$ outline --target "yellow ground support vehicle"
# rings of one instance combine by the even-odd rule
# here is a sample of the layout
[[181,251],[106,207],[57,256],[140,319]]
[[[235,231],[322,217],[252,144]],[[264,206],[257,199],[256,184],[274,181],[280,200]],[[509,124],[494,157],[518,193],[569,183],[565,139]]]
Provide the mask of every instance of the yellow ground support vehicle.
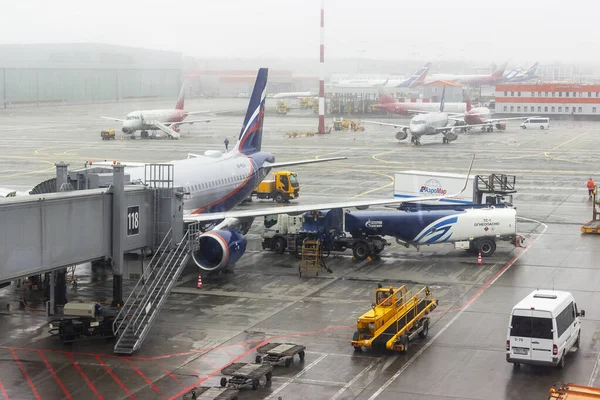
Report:
[[561,400],[579,400],[596,399],[600,399],[600,389],[598,388],[581,386],[572,384],[562,384],[554,387],[550,389],[550,394],[548,400],[560,399]]
[[278,203],[288,202],[289,200],[299,198],[299,185],[296,173],[289,171],[279,171],[272,174],[273,178],[263,180],[252,193],[252,196],[255,196],[260,199],[273,199]]
[[422,338],[427,337],[429,326],[429,319],[428,314],[437,307],[438,301],[432,297],[428,287],[426,286],[413,295],[412,290],[408,290],[405,285],[398,288],[390,287],[385,289],[378,285],[375,294],[375,302],[370,310],[357,319],[357,328],[350,343],[356,351],[361,351],[363,347],[368,348],[385,349],[404,352],[408,350],[410,342],[418,335]]
[[598,203],[597,198],[596,191],[595,189],[593,194],[592,211],[592,220],[581,227],[581,232],[586,233],[593,233],[600,234],[600,213],[597,208],[600,207],[599,201]]
[[115,131],[111,129],[109,130],[102,130],[101,133],[102,140],[114,140],[115,138]]
[[277,114],[286,115],[288,111],[288,106],[286,101],[279,100],[276,104],[276,110]]

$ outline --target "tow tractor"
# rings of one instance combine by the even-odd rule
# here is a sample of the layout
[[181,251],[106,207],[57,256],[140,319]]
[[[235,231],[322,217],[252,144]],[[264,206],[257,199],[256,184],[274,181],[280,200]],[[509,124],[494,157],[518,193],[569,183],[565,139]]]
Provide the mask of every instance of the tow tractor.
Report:
[[598,210],[599,205],[597,201],[596,191],[595,189],[593,193],[592,212],[592,220],[581,227],[581,232],[586,233],[593,233],[600,234],[600,213]]
[[99,303],[82,303],[75,302],[65,304],[63,311],[64,318],[50,321],[49,326],[49,334],[56,335],[62,340],[64,344],[85,340],[104,338],[110,339],[114,337],[112,326],[117,313],[115,309],[109,307],[105,308],[101,307]]
[[112,129],[108,129],[110,130],[102,130],[101,132],[101,136],[102,140],[114,140],[115,138],[115,131]]
[[404,285],[398,288],[391,287],[385,289],[379,285],[375,292],[375,302],[370,310],[357,319],[357,328],[350,343],[358,353],[363,347],[381,350],[390,350],[404,352],[408,351],[409,345],[417,336],[423,338],[427,337],[430,321],[428,314],[438,306],[438,300],[434,298],[426,285],[415,294]]
[[258,187],[251,193],[250,200],[254,195],[259,199],[273,199],[278,203],[289,202],[289,200],[298,198],[300,188],[296,173],[289,171],[279,171],[272,174],[272,179],[266,179],[259,183]]

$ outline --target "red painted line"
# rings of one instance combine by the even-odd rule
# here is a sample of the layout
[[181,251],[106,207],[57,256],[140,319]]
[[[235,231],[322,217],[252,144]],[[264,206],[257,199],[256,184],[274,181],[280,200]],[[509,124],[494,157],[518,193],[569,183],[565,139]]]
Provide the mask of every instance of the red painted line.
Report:
[[133,362],[126,358],[125,359],[126,361],[136,372],[141,377],[145,380],[147,384],[151,386],[154,391],[162,396],[162,394],[158,388],[158,387],[153,384],[142,372],[142,371],[137,368],[133,363]]
[[17,355],[15,350],[11,348],[10,350],[19,368],[25,377],[32,391],[36,398],[36,399],[41,400],[41,397],[31,379],[27,373],[20,360]]
[[78,363],[72,356],[67,353],[64,353],[65,355],[73,365],[86,382],[88,386],[92,391],[99,399],[103,400],[103,398],[93,384],[89,379],[81,368]]
[[46,358],[41,350],[39,350],[38,353],[40,357],[46,366],[53,376],[55,380],[65,395],[69,400],[72,400],[72,397],[69,392],[52,367],[49,362]]
[[176,377],[169,371],[161,365],[159,363],[155,363],[155,365],[156,365],[167,374],[170,378],[176,382],[181,386],[183,386],[183,385],[180,380]]
[[5,388],[2,382],[2,380],[0,380],[0,394],[1,392],[5,400],[10,400]]
[[104,362],[101,358],[100,356],[96,356],[97,361],[103,366],[105,370],[121,388],[130,398],[135,399],[135,397],[130,391],[123,383]]

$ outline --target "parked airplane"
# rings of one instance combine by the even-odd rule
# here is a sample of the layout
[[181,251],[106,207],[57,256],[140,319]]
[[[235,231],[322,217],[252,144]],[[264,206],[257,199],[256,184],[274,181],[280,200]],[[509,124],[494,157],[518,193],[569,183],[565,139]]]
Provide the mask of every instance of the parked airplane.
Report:
[[[420,112],[434,112],[440,109],[440,103],[406,102],[400,102],[394,99],[382,86],[379,91],[379,103],[373,106],[374,109],[384,111],[390,113],[402,115],[410,115],[415,113],[415,111]],[[466,112],[467,107],[466,103],[456,103],[453,102],[449,103],[445,103],[444,107],[447,112],[462,113]]]
[[399,87],[406,88],[411,88],[419,85],[423,83],[431,66],[431,63],[427,63],[422,67],[417,70],[414,74],[407,79],[353,79],[340,81],[330,85],[337,88],[376,88],[381,86],[399,88]]
[[294,98],[311,97],[315,97],[316,95],[311,93],[310,91],[305,91],[307,92],[284,92],[278,93],[273,95],[272,98],[276,99],[287,98]]
[[487,75],[463,75],[443,74],[439,74],[431,75],[425,82],[432,82],[444,80],[447,81],[451,81],[459,83],[466,85],[476,86],[487,85],[493,85],[497,83],[502,81],[504,72],[507,64],[505,61],[494,73]]
[[[445,88],[444,86],[440,105],[439,112],[434,112],[424,113],[414,116],[410,121],[409,125],[405,125],[392,123],[386,123],[374,121],[362,121],[365,123],[371,123],[385,126],[389,126],[402,129],[396,135],[396,139],[401,141],[407,138],[409,133],[411,134],[411,143],[415,145],[421,145],[420,138],[424,135],[432,135],[443,134],[443,143],[447,144],[457,139],[458,136],[455,130],[457,128],[456,123],[458,118],[465,114],[459,114],[444,112],[444,104]],[[481,125],[461,125],[460,128],[465,129]],[[414,112],[420,112],[416,110],[408,110]]]
[[[199,249],[192,254],[192,261],[204,272],[214,272],[232,266],[244,254],[246,247],[246,234],[254,218],[268,215],[287,214],[299,214],[307,211],[337,208],[365,208],[375,205],[400,204],[405,200],[397,199],[365,200],[350,200],[331,203],[235,211],[229,211],[242,202],[269,173],[274,168],[344,159],[346,157],[341,157],[284,162],[276,162],[273,155],[261,149],[268,69],[263,68],[259,70],[239,139],[233,150],[224,154],[215,150],[206,151],[203,155],[189,155],[187,159],[172,161],[174,169],[174,186],[185,188],[184,221],[188,223],[204,223],[206,231],[199,236]],[[136,163],[122,163],[132,181],[145,179],[144,164]],[[462,192],[446,196],[423,197],[413,201],[435,200],[457,196],[466,189],[466,180]]]
[[[490,109],[486,107],[479,107],[471,108],[470,101],[467,104],[467,111],[464,115],[463,120],[466,125],[463,128],[463,133],[468,126],[477,126],[488,132],[493,132],[494,128],[501,130],[506,130],[506,121],[513,120],[523,120],[532,117],[530,116],[522,117],[500,118],[491,118],[492,113]],[[460,116],[456,115],[455,118]]]
[[[141,131],[141,138],[146,138],[150,137],[148,131],[155,131],[159,130],[165,133],[172,139],[180,139],[179,126],[183,124],[192,124],[202,122],[209,122],[214,119],[205,119],[184,121],[189,115],[194,114],[205,113],[209,111],[197,112],[189,112],[184,110],[185,90],[185,83],[182,87],[176,103],[175,109],[161,109],[133,111],[126,115],[125,119],[121,119],[112,117],[106,117],[102,116],[101,118],[107,119],[122,123],[122,132],[128,135],[133,139],[136,131]],[[152,137],[156,136],[152,133]]]
[[505,83],[521,82],[530,80],[539,77],[536,73],[537,68],[540,63],[536,62],[529,69],[525,70],[522,68],[516,68],[512,70],[505,74],[504,74],[502,82]]

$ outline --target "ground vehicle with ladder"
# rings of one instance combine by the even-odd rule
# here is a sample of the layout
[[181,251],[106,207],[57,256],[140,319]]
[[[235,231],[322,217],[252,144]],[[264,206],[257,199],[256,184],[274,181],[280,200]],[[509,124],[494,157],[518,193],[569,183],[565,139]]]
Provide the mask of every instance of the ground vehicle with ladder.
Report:
[[411,342],[418,337],[423,338],[427,336],[430,322],[429,313],[437,307],[438,300],[434,299],[427,285],[419,290],[415,294],[405,286],[384,288],[379,285],[375,292],[375,300],[371,309],[357,319],[357,329],[354,334],[351,343],[356,351],[360,351],[364,348],[373,348],[379,350],[390,350],[404,352],[408,351]]

